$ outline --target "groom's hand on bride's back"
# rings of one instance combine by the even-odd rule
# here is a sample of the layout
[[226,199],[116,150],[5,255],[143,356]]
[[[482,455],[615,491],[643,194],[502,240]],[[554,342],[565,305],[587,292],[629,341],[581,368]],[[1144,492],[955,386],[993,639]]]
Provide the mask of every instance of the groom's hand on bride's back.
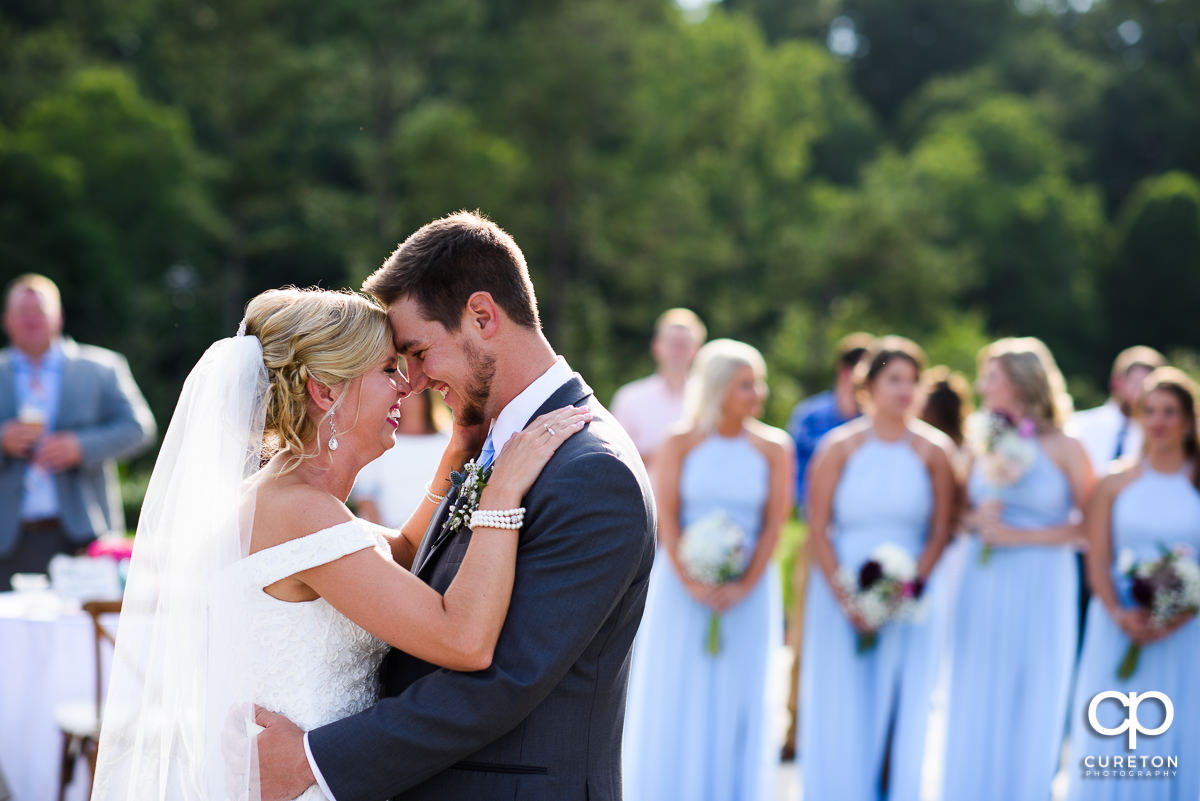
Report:
[[257,737],[261,795],[261,801],[288,801],[300,795],[316,782],[304,749],[304,732],[286,717],[256,706],[255,722],[264,729]]

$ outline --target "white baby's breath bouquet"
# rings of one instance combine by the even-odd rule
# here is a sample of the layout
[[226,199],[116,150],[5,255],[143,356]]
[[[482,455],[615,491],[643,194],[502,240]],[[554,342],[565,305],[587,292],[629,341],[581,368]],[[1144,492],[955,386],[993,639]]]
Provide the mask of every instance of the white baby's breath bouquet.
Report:
[[[720,510],[690,524],[683,533],[678,550],[678,558],[684,571],[692,580],[711,586],[718,586],[737,579],[743,574],[749,543],[746,534]],[[706,636],[706,651],[714,657],[720,652],[720,614],[712,611]]]

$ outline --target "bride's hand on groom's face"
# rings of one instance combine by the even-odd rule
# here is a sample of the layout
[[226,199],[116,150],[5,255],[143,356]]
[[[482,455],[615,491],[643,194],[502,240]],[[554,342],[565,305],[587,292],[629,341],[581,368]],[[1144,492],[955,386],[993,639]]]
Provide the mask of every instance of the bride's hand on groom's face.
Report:
[[526,429],[513,435],[505,445],[495,464],[495,469],[485,492],[488,497],[488,508],[494,508],[493,501],[503,507],[515,507],[532,486],[560,445],[583,428],[593,417],[586,407],[569,406],[538,417]]

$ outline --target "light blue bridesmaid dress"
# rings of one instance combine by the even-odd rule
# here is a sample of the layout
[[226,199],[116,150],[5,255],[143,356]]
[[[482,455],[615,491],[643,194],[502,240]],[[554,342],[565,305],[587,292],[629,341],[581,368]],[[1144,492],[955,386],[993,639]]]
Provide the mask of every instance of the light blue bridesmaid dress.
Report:
[[[1088,615],[1071,716],[1070,755],[1067,765],[1070,801],[1196,801],[1200,796],[1200,682],[1196,673],[1200,658],[1200,625],[1195,618],[1167,638],[1143,647],[1136,672],[1127,680],[1117,678],[1117,668],[1130,642],[1097,598],[1093,597]],[[1160,557],[1159,547],[1190,546],[1193,560],[1200,551],[1200,496],[1185,471],[1175,474],[1160,474],[1144,463],[1141,474],[1118,494],[1112,506],[1111,523],[1113,554],[1129,549],[1137,561],[1153,561]],[[1127,735],[1105,737],[1093,731],[1087,720],[1088,707],[1094,695],[1107,690],[1145,692],[1155,690],[1167,694],[1174,707],[1174,724],[1160,736],[1138,736],[1136,750],[1128,751]],[[1088,756],[1179,756],[1178,771],[1174,777],[1149,777],[1085,776],[1083,761]],[[1108,699],[1096,708],[1101,726],[1116,729],[1128,716],[1128,710]],[[1163,708],[1153,699],[1139,708],[1140,722],[1150,730],[1162,722]],[[1132,607],[1127,578],[1118,574],[1114,565],[1114,581],[1123,605]]]
[[[946,711],[946,747],[941,759],[944,801],[1046,801],[1059,763],[1077,643],[1078,575],[1074,549],[1066,545],[995,547],[987,564],[979,564],[981,543],[973,534],[966,542],[962,576],[950,631],[949,681]],[[1003,503],[1002,520],[1014,529],[1048,528],[1069,523],[1073,504],[1070,481],[1037,443],[1034,463],[1018,482],[1003,488],[988,487],[977,464],[967,484],[973,505],[995,497]]]
[[[878,633],[876,648],[864,654],[856,654],[856,632],[841,610],[821,570],[814,564],[810,569],[805,607],[800,685],[800,738],[798,744],[803,800],[872,801],[881,797],[882,772],[890,728],[895,725],[889,798],[915,798],[928,716],[928,699],[934,674],[933,641],[927,621],[887,623]],[[932,483],[928,469],[912,447],[909,434],[895,442],[882,441],[870,430],[865,440],[847,459],[833,498],[831,540],[840,566],[854,573],[879,545],[889,543],[905,549],[916,562],[925,546],[933,507]]]
[[[711,657],[705,649],[710,610],[693,599],[684,588],[667,554],[660,549],[651,573],[646,608],[633,651],[623,748],[624,798],[628,801],[774,801],[778,756],[768,678],[769,659],[782,642],[782,602],[777,569],[773,562],[744,600],[721,616],[721,653]],[[755,540],[760,532],[769,486],[769,463],[744,435],[732,438],[712,435],[685,455],[680,474],[680,523],[682,528],[719,510]]]

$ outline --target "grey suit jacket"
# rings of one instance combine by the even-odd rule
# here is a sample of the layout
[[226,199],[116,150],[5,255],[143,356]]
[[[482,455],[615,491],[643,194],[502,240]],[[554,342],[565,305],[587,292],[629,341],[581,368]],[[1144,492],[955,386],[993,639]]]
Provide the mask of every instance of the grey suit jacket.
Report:
[[[81,543],[101,534],[125,531],[114,459],[130,456],[146,447],[155,438],[154,418],[131,373],[124,357],[110,350],[78,344],[68,338],[62,341],[64,360],[55,430],[73,432],[79,439],[84,456],[80,466],[55,475],[62,524],[69,538]],[[12,552],[17,543],[23,482],[29,460],[11,458],[0,451],[0,558]],[[17,402],[11,348],[0,351],[0,426],[17,416]]]
[[[655,510],[646,472],[632,442],[577,375],[550,398],[537,414],[570,404],[587,404],[594,421],[561,446],[523,501],[527,511],[520,537],[512,602],[489,669],[467,674],[440,669],[394,650],[384,663],[385,699],[367,711],[309,732],[310,749],[337,801],[377,801],[394,795],[403,801],[448,800],[594,801],[621,798],[620,754],[631,645],[642,615],[655,544]],[[471,538],[471,531],[446,532],[443,525],[453,492],[435,515],[413,565],[418,576],[443,593],[456,574]]]

